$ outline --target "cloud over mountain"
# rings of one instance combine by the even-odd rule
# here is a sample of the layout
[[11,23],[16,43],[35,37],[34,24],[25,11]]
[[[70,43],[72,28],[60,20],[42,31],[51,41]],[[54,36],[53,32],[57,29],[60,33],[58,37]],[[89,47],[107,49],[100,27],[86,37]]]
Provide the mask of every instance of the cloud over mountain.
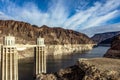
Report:
[[[28,22],[32,24],[39,25],[39,26],[43,25],[47,25],[52,27],[55,26],[62,27],[79,31],[89,28],[97,26],[105,25],[110,24],[109,21],[115,22],[113,21],[116,20],[120,21],[119,16],[120,18],[120,0],[105,0],[107,1],[101,0],[75,0],[69,0],[69,3],[68,0],[39,0],[41,1],[35,0],[30,0],[29,2],[26,0],[23,1],[19,0],[0,0],[0,19],[11,19]],[[44,3],[43,5],[41,4]]]

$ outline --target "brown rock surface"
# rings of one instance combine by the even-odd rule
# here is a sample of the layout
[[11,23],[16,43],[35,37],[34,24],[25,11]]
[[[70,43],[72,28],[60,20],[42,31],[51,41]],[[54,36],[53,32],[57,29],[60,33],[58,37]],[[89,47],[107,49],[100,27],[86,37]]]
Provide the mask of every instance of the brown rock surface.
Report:
[[[71,30],[60,28],[54,28],[48,27],[44,25],[40,27],[36,26],[37,25],[32,25],[28,23],[18,21],[8,20],[0,20],[0,44],[2,44],[3,40],[3,36],[5,36],[9,34],[13,35],[14,37],[15,35],[16,40],[16,44],[19,46],[23,44],[26,45],[32,44],[36,44],[36,38],[40,36],[44,38],[45,38],[45,43],[46,47],[45,49],[47,54],[51,55],[64,54],[62,53],[66,54],[82,51],[88,50],[92,49],[93,45],[94,42],[87,36],[85,34],[81,33]],[[19,51],[19,58],[27,58],[32,57],[34,56],[34,52],[33,48],[27,48],[22,51]]]
[[[99,33],[94,35],[93,37],[90,38],[95,41],[96,43],[98,43],[98,44],[110,44],[110,40],[108,40],[116,36],[116,35],[120,34],[120,31],[115,31],[115,32],[105,32],[105,33]],[[105,41],[107,40],[107,42],[104,42]],[[103,42],[104,42],[104,43]]]
[[119,58],[120,60],[120,35],[116,36],[113,40],[111,44],[111,47],[110,48],[104,56],[104,57],[115,58]]
[[44,74],[41,76],[37,77],[37,80],[41,80],[40,79],[42,76],[42,80],[116,80],[120,80],[120,60],[118,59],[102,58],[94,58],[92,59],[81,59],[77,61],[77,64],[71,67],[65,68],[67,69],[62,69],[59,71],[53,74],[52,75],[53,76],[49,79],[48,78],[48,77],[52,76],[51,75],[52,74]]
[[[44,38],[45,38],[45,43],[46,47],[45,49],[47,54],[51,55],[64,54],[62,53],[67,54],[78,52],[87,50],[91,50],[93,46],[93,42],[94,43],[89,37],[82,33],[81,33],[71,30],[60,28],[54,28],[48,27],[44,25],[40,27],[36,26],[37,25],[32,25],[28,23],[18,21],[8,20],[0,20],[0,44],[2,44],[3,40],[3,36],[5,36],[9,34],[13,35],[14,37],[15,35],[16,40],[16,44],[19,45],[23,45],[21,44],[27,45],[32,44],[36,44],[36,38],[40,36]],[[27,58],[32,57],[34,56],[34,52],[33,48],[27,48],[22,51],[19,51],[19,58]]]
[[0,20],[0,40],[2,40],[2,36],[8,35],[10,32],[10,34],[15,36],[17,41],[17,43],[22,43],[26,44],[27,43],[31,44],[35,43],[36,38],[39,36],[44,37],[45,39],[45,43],[48,44],[90,44],[94,42],[89,38],[89,37],[84,34],[71,30],[69,30],[61,28],[51,28],[44,25],[41,27],[37,27],[39,26],[32,25],[28,23],[18,21],[8,20]]
[[120,35],[119,35],[115,37],[112,42],[111,47],[112,50],[120,50]]

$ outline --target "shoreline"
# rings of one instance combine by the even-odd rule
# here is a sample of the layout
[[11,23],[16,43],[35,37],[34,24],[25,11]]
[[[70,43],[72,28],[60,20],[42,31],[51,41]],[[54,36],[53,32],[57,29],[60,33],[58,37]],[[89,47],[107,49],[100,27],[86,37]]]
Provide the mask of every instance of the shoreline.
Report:
[[[80,53],[84,51],[88,51],[93,49],[94,45],[97,45],[95,44],[66,44],[64,45],[46,45],[45,51],[46,53],[46,55],[60,55],[58,54],[63,55],[67,55],[75,53]],[[20,59],[22,59],[34,57],[34,48],[29,47],[31,48],[25,48],[25,50],[19,51],[18,50],[19,58]],[[1,53],[0,55],[0,62],[1,60]]]
[[119,80],[120,78],[120,61],[119,59],[105,58],[92,58],[90,59],[84,58],[80,59],[79,58],[75,65],[62,69],[61,69],[58,71],[54,73],[49,74],[45,73],[47,74],[40,74],[37,76],[37,80],[41,80],[41,77],[44,80],[49,80],[47,79],[52,80],[97,80],[99,79],[104,80],[102,79],[109,80]]

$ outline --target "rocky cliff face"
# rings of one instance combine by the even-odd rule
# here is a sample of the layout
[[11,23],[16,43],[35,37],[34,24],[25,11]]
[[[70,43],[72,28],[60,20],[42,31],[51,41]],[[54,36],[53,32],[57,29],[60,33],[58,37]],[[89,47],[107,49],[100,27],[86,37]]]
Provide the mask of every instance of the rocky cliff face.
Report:
[[118,35],[115,37],[114,38],[111,44],[111,47],[104,56],[105,57],[116,58],[120,58],[120,35]]
[[[116,31],[118,32],[109,32],[96,34],[91,38],[92,40],[99,44],[110,44],[111,42],[112,37],[116,36],[116,35],[120,34],[120,31]],[[107,41],[105,41],[106,39]],[[109,40],[107,40],[107,39],[108,39]]]
[[17,43],[30,44],[34,44],[32,43],[36,44],[35,43],[36,38],[40,36],[44,38],[45,38],[45,44],[92,44],[93,42],[89,37],[84,34],[71,30],[69,30],[61,28],[51,28],[44,25],[40,27],[33,25],[32,25],[28,23],[16,21],[10,20],[3,21],[5,20],[0,20],[0,39],[2,39],[2,36],[8,35],[10,32],[10,34],[15,36],[16,38]]
[[[65,44],[67,45],[48,45],[45,47],[45,51],[47,55],[66,55],[76,53],[81,53],[82,51],[86,51],[91,50],[94,45],[92,44],[83,44],[79,45],[81,44],[75,45],[67,44],[69,45]],[[34,48],[27,48],[27,49],[22,51],[18,51],[19,55],[19,59],[29,58],[30,57],[34,57]]]
[[115,36],[111,38],[109,38],[100,42],[99,44],[111,44],[111,43]]
[[115,59],[101,58],[94,58],[92,59],[82,59],[78,60],[76,65],[69,67],[65,69],[61,69],[61,70],[55,73],[51,74],[42,74],[38,75],[36,80],[42,80],[40,79],[45,80],[120,80],[120,61],[119,59]]
[[[0,20],[0,43],[4,42],[3,41],[3,36],[10,34],[16,37],[16,44],[36,44],[36,38],[40,36],[44,38],[45,40],[46,49],[46,53],[50,55],[64,54],[68,54],[92,49],[94,43],[89,37],[82,33],[81,33],[71,30],[60,28],[51,28],[47,26],[44,25],[40,27],[33,25],[32,25],[28,23],[16,21],[10,20]],[[19,58],[24,58],[33,57],[34,55],[34,49],[32,48],[28,48],[28,49],[21,51],[19,51]]]
[[65,54],[78,53],[79,53],[83,51],[91,50],[94,45],[92,44],[76,44],[70,45],[72,44],[69,44],[65,45],[54,45],[46,46],[46,53],[50,55],[54,55],[63,54],[64,55]]

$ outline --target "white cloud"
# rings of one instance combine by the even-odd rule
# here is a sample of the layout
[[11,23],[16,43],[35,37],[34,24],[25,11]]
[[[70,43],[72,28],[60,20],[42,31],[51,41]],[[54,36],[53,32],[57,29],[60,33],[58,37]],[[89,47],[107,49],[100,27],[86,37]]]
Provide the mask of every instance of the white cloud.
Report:
[[119,16],[120,11],[115,8],[120,7],[120,3],[119,2],[120,0],[107,0],[106,3],[103,4],[99,2],[94,3],[94,6],[90,7],[92,8],[87,8],[89,9],[82,11],[84,10],[79,10],[79,12],[75,14],[75,15],[68,19],[66,23],[65,22],[65,27],[68,28],[70,27],[72,29],[79,29],[79,30],[87,28],[92,27],[98,26],[104,24],[108,21],[116,17],[117,16]]
[[80,31],[86,34],[89,34],[87,35],[91,37],[95,34],[98,33],[111,32],[116,31],[120,31],[120,23],[116,23],[118,24],[107,25],[101,26],[91,27]]
[[46,12],[50,15],[49,16],[47,23],[52,26],[61,26],[59,27],[63,26],[63,24],[66,20],[68,16],[68,11],[66,5],[65,7],[62,0],[57,0],[56,2],[53,0],[52,5],[51,7],[50,5],[48,12]]
[[7,15],[6,15],[2,12],[0,12],[0,19],[4,20],[13,19],[15,19],[11,17]]
[[[49,6],[46,12],[42,12],[35,4],[36,3],[28,2],[30,3],[26,3],[22,6],[15,5],[17,4],[8,0],[0,0],[5,4],[0,10],[1,14],[0,17],[1,19],[3,15],[5,19],[13,19],[28,22],[32,24],[35,24],[40,26],[44,25],[53,26],[63,27],[65,28],[77,30],[81,30],[96,26],[99,26],[107,23],[107,21],[108,21],[118,16],[119,16],[120,10],[120,9],[117,8],[120,7],[120,0],[106,0],[105,3],[99,2],[98,1],[94,3],[94,5],[89,7],[89,8],[84,9],[88,4],[89,3],[84,1],[86,0],[83,0],[83,2],[80,0],[79,0],[76,2],[73,0],[71,0],[71,3],[66,0],[68,2],[65,2],[65,0],[53,0],[49,2]],[[74,10],[76,10],[76,11],[70,18],[70,11],[73,7],[74,4]],[[82,5],[86,4],[85,5],[85,6]],[[76,5],[77,3],[77,7]]]
[[93,13],[100,7],[100,5],[96,5],[95,3],[95,7],[92,7],[88,9],[83,11],[84,10],[81,11],[80,9],[79,12],[78,12],[70,18],[65,22],[65,26],[66,28],[71,27],[69,28],[73,29],[79,26],[80,24],[82,26],[87,20],[88,22],[88,18],[92,19],[90,18],[93,17]]
[[89,20],[88,21],[82,29],[86,29],[86,28],[98,26],[105,23],[106,22],[111,19],[117,16],[118,14],[119,16],[119,11],[117,10],[114,11],[109,13],[105,15],[99,16],[101,17],[97,16],[94,18],[92,18]]
[[98,11],[100,15],[103,15],[109,13],[109,12],[114,10],[118,7],[120,6],[120,2],[119,4],[120,0],[107,0],[106,4],[105,4],[102,6],[101,7]]
[[68,17],[68,13],[67,9],[62,3],[62,1],[58,0],[60,1],[56,1],[56,3],[54,2],[50,3],[52,4],[49,8],[47,12],[43,12],[33,3],[27,3],[21,7],[20,7],[16,5],[12,2],[8,1],[10,2],[7,2],[7,4],[10,4],[6,6],[7,11],[4,11],[11,15],[8,16],[13,17],[14,17],[15,20],[25,21],[31,23],[31,24],[35,24],[41,26],[45,24],[45,25],[52,26],[63,26],[63,24],[67,18]]

